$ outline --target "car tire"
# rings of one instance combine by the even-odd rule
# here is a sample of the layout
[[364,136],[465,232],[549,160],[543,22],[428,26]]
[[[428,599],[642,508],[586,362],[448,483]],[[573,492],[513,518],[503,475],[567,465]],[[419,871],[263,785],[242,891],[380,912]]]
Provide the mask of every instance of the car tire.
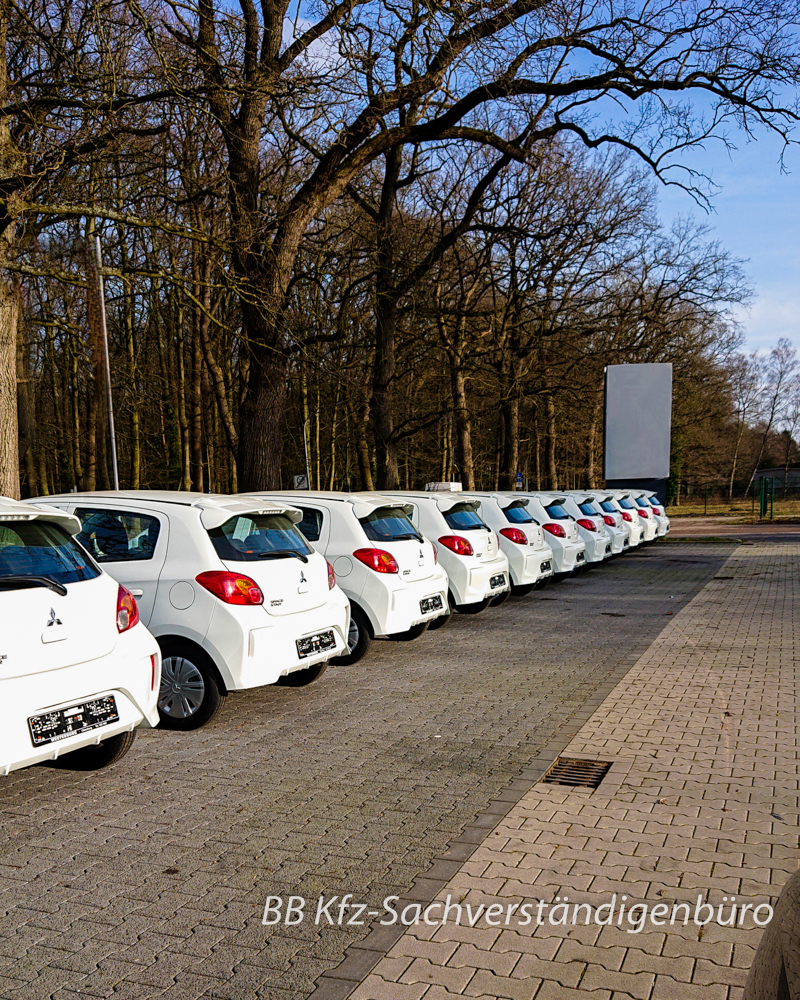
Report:
[[507,602],[512,595],[512,591],[510,589],[490,599],[489,607],[498,607]]
[[411,626],[408,630],[398,633],[391,634],[387,637],[393,641],[412,641],[418,638],[429,628],[429,622],[422,622]]
[[294,671],[286,675],[280,677],[276,683],[280,686],[293,687],[303,687],[313,683],[320,679],[327,669],[328,664],[327,661],[304,669]]
[[428,622],[428,631],[440,629],[446,626],[452,617],[452,612],[448,612],[448,613],[440,615]]
[[162,653],[162,677],[158,703],[160,726],[165,729],[188,731],[200,728],[217,715],[224,703],[226,694],[211,660],[202,650],[190,643],[172,640],[160,642]]
[[553,574],[538,580],[534,585],[534,590],[540,590],[547,586],[553,579]]
[[136,730],[112,736],[98,744],[89,745],[67,753],[53,761],[48,763],[56,767],[81,771],[90,771],[99,770],[114,764],[126,754],[135,740]]
[[448,600],[450,607],[458,613],[468,615],[473,615],[481,612],[487,608],[492,598],[488,597],[481,601],[467,604],[457,604],[452,593],[449,593]]
[[526,596],[533,591],[536,584],[516,585],[511,585],[511,596],[518,598]]
[[332,658],[330,662],[335,665],[351,665],[359,661],[365,655],[371,644],[373,636],[369,620],[365,612],[357,605],[351,603],[351,613],[350,626],[348,634],[348,653]]

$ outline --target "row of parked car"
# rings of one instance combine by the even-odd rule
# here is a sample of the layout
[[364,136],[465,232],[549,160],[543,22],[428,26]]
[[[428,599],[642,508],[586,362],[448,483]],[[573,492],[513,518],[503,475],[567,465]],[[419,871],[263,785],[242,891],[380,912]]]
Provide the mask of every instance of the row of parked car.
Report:
[[22,503],[0,497],[0,665],[4,682],[0,732],[0,773],[48,760],[83,769],[104,767],[126,753],[140,724],[191,731],[217,714],[229,692],[272,684],[303,686],[320,678],[329,663],[353,664],[363,657],[376,637],[405,642],[445,625],[453,613],[475,614],[668,533],[669,521],[652,493],[596,490],[547,493],[438,491],[381,493],[277,492],[230,496],[180,492],[110,491],[35,498]]

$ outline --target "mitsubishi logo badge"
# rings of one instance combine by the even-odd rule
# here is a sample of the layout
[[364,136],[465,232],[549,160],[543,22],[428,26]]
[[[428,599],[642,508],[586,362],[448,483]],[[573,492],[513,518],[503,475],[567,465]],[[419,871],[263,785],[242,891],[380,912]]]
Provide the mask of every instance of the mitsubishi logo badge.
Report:
[[307,582],[306,578],[303,571],[301,569],[300,583],[304,583]]
[[47,623],[48,627],[56,625],[62,625],[62,621],[56,616],[55,610],[51,607],[50,612],[50,617]]

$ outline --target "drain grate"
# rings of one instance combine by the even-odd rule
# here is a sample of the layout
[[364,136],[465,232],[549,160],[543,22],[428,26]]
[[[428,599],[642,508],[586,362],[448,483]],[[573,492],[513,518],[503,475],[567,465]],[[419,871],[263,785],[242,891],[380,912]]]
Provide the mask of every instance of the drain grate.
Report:
[[596,789],[612,766],[612,762],[596,761],[567,758],[558,758],[541,780],[546,783],[552,783],[561,785]]

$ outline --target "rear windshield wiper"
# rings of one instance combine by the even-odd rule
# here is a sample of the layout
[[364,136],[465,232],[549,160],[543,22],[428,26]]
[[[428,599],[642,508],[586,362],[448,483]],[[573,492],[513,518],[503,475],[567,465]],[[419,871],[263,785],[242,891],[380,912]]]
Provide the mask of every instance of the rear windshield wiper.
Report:
[[36,584],[46,587],[61,596],[67,596],[67,590],[65,586],[59,582],[49,577],[42,575],[34,575],[15,574],[0,576],[0,585],[7,583],[23,584],[27,583]]
[[294,557],[299,559],[305,563],[307,563],[308,559],[306,555],[298,551],[289,549],[283,549],[279,550],[258,553],[258,559],[266,559],[290,557]]
[[415,533],[408,533],[404,534],[396,535],[386,541],[409,540],[413,540],[421,542],[423,540],[422,537]]

